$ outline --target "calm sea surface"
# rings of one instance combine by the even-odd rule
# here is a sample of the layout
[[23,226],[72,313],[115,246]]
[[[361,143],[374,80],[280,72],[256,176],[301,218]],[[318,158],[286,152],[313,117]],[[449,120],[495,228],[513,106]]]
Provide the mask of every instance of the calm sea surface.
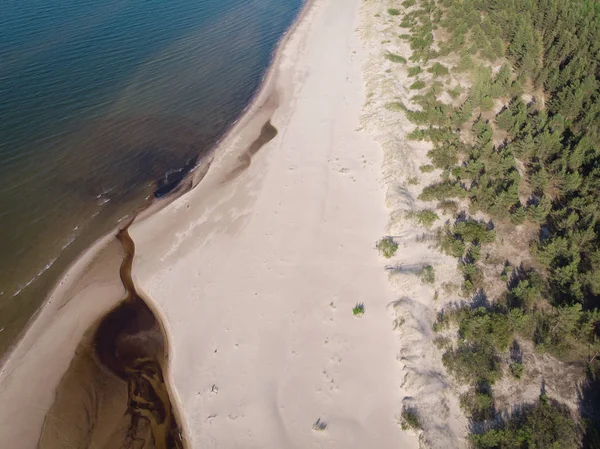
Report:
[[1,0],[0,5],[0,330],[0,355],[12,343],[66,267],[94,241],[128,215],[159,187],[172,182],[220,137],[243,110],[260,84],[275,46],[301,9],[302,0],[26,0]]

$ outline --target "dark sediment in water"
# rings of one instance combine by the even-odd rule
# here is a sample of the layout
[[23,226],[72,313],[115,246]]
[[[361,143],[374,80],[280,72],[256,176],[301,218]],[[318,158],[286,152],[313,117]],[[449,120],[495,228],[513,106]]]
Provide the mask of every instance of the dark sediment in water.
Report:
[[125,256],[119,272],[128,296],[92,328],[87,333],[80,345],[70,366],[58,387],[55,401],[47,414],[38,445],[38,449],[52,449],[78,447],[142,449],[185,449],[182,431],[164,376],[167,360],[167,344],[164,329],[151,309],[136,291],[131,275],[134,247],[126,227],[117,235],[125,250]]

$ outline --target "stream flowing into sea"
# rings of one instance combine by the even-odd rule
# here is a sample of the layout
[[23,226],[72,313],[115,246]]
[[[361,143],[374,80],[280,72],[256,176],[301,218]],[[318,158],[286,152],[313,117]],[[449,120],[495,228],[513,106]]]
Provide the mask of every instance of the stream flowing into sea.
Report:
[[165,193],[183,177],[238,118],[255,93],[267,69],[275,47],[300,10],[304,0],[107,0],[96,2],[81,0],[4,0],[0,5],[0,358],[13,343],[63,272],[87,246],[131,215],[146,200]]

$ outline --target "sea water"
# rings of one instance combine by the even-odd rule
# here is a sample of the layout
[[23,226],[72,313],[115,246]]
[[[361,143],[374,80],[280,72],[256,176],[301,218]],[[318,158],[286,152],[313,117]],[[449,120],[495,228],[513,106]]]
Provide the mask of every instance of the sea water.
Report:
[[296,16],[305,0],[108,0],[93,2],[86,0],[2,0],[0,9],[0,357],[24,328],[62,272],[91,243],[126,218],[159,188],[177,181],[218,139],[244,110],[259,86],[277,44]]

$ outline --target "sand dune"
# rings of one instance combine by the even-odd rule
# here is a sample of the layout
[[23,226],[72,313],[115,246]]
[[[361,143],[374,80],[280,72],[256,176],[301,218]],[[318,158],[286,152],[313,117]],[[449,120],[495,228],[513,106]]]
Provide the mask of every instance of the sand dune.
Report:
[[[367,134],[357,130],[364,97],[362,70],[365,55],[357,36],[359,0],[315,0],[281,50],[265,88],[252,109],[217,150],[213,164],[200,185],[161,211],[130,229],[137,250],[132,273],[137,287],[161,312],[171,340],[170,380],[180,403],[185,428],[192,448],[303,448],[318,447],[361,448],[417,448],[417,438],[402,431],[397,421],[402,409],[401,369],[396,359],[401,344],[393,330],[393,301],[382,259],[373,247],[384,231],[387,218],[381,182],[381,149]],[[363,317],[353,317],[352,308],[362,302],[366,311]]]

